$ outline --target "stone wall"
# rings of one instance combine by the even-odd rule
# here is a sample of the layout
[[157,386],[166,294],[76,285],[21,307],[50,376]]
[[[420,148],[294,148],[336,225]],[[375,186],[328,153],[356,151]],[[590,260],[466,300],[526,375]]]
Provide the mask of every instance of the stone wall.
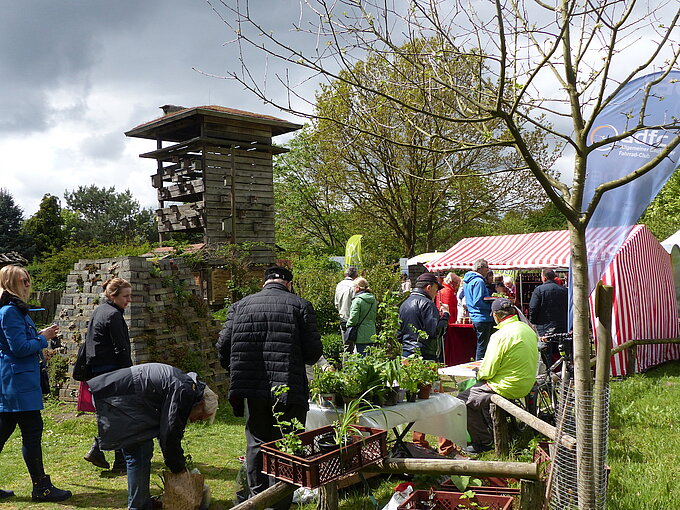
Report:
[[69,361],[68,374],[59,391],[59,396],[65,400],[76,399],[79,383],[70,378],[70,374],[79,346],[85,339],[88,322],[95,308],[104,301],[102,283],[115,275],[128,280],[132,286],[132,302],[126,309],[124,314],[130,333],[133,363],[158,362],[170,364],[187,371],[194,371],[217,392],[224,395],[228,385],[226,373],[219,364],[215,347],[220,326],[212,317],[190,270],[177,259],[156,260],[139,257],[125,257],[112,259],[80,260],[67,278],[67,286],[56,312],[55,321],[60,327],[64,346],[59,353]]

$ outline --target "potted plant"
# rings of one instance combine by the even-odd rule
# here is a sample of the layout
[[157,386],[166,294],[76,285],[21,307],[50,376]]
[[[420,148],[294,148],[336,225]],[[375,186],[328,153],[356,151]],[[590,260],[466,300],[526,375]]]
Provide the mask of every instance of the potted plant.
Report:
[[342,412],[338,412],[337,418],[332,425],[333,432],[319,438],[319,446],[322,451],[330,451],[347,446],[353,442],[353,436],[362,436],[362,432],[357,427],[359,421],[363,413],[375,409],[371,402],[366,399],[371,390],[371,388],[363,393],[360,397],[347,402],[343,405]]
[[391,359],[381,363],[379,369],[383,385],[387,390],[385,401],[385,405],[394,405],[399,402],[400,388],[402,372],[400,359]]
[[302,453],[303,447],[301,440],[298,434],[305,429],[304,425],[296,418],[289,420],[283,420],[284,412],[275,410],[280,400],[280,396],[288,392],[289,387],[284,385],[279,385],[272,389],[275,397],[272,409],[274,419],[278,428],[282,435],[281,439],[277,440],[275,444],[280,451],[293,455],[298,455]]
[[341,405],[337,396],[341,390],[343,385],[343,381],[340,373],[332,370],[325,370],[317,365],[314,365],[314,377],[310,383],[310,391],[314,400],[318,402],[321,406]]

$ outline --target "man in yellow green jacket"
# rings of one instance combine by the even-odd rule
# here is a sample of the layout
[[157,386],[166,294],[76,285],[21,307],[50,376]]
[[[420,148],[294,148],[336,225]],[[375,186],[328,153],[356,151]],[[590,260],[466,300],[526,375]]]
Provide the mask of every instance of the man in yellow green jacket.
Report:
[[489,407],[492,395],[496,393],[508,399],[518,399],[527,395],[536,381],[538,354],[538,337],[530,326],[520,321],[513,303],[508,298],[495,299],[492,305],[492,314],[498,331],[491,336],[484,358],[477,373],[478,383],[457,396],[467,404],[467,428],[473,443],[464,450],[468,453],[475,454],[491,449],[493,440],[490,424]]

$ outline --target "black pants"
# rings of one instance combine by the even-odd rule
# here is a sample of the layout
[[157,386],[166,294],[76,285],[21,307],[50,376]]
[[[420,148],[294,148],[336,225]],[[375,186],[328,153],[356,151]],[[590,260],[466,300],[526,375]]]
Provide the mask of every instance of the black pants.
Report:
[[12,412],[0,413],[0,452],[2,451],[6,442],[10,437],[18,425],[21,431],[22,437],[22,454],[31,478],[34,483],[44,478],[44,472],[41,442],[43,427],[43,421],[39,410],[34,411]]
[[491,398],[495,393],[486,383],[486,381],[479,381],[473,386],[457,395],[457,398],[465,402],[467,413],[467,427],[472,443],[479,444],[488,444],[492,443],[494,439],[490,415],[490,408]]
[[[275,479],[262,473],[262,458],[260,446],[264,443],[281,438],[281,433],[273,416],[271,400],[265,399],[257,399],[247,398],[246,403],[246,426],[245,433],[247,441],[246,457],[248,482],[251,495],[259,494],[275,483]],[[289,405],[279,410],[284,413],[279,421],[289,421],[294,417],[304,424],[307,410],[304,405]],[[271,507],[277,510],[288,510],[292,502],[292,494],[277,503]]]

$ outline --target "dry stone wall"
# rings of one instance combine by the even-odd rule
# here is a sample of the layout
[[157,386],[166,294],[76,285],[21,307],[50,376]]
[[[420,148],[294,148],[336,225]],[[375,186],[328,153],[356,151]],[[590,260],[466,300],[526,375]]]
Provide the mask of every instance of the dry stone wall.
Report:
[[213,319],[190,270],[178,259],[165,259],[157,260],[138,257],[117,258],[79,261],[69,275],[66,288],[56,312],[56,322],[60,328],[64,346],[60,351],[65,354],[69,362],[68,376],[59,391],[59,396],[67,401],[77,398],[78,383],[69,377],[80,345],[85,339],[88,322],[96,306],[104,301],[102,283],[115,275],[128,280],[132,286],[132,303],[126,308],[124,316],[129,329],[133,363],[158,362],[170,364],[187,371],[194,371],[218,393],[226,394],[228,379],[226,373],[219,364],[215,347],[220,325]]

